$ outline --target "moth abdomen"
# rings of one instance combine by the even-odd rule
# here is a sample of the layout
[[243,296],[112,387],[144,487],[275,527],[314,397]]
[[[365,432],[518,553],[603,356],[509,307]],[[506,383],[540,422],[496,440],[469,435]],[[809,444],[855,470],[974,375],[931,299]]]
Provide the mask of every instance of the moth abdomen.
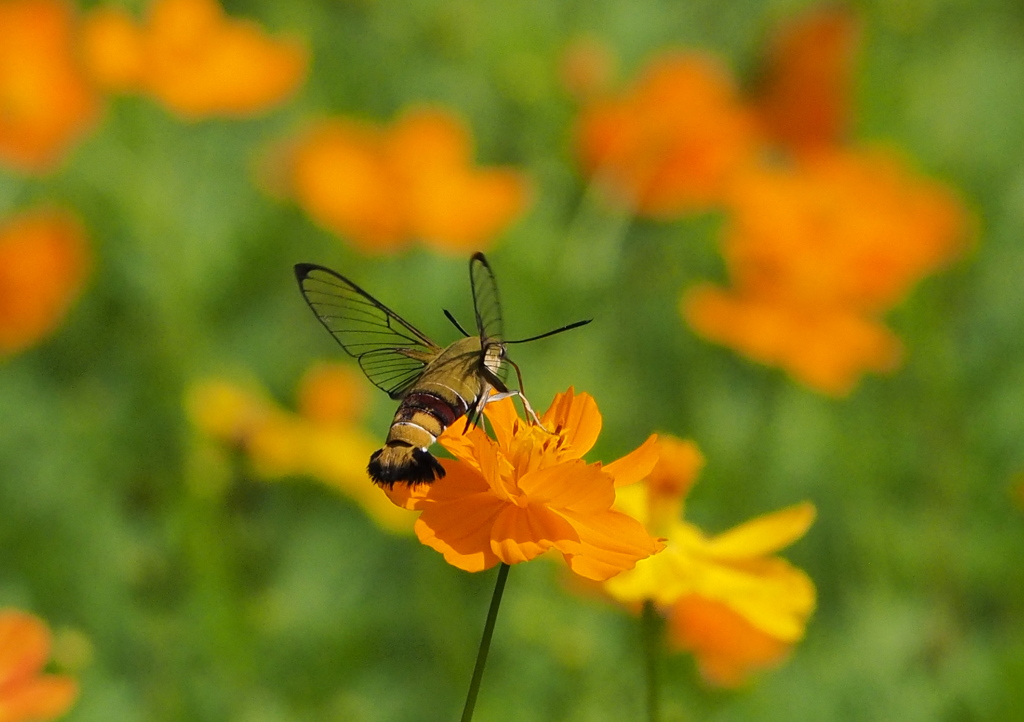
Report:
[[428,483],[445,476],[445,470],[438,460],[424,448],[404,445],[400,442],[393,442],[386,445],[371,456],[367,469],[370,478],[380,486],[390,487],[399,482],[411,484]]

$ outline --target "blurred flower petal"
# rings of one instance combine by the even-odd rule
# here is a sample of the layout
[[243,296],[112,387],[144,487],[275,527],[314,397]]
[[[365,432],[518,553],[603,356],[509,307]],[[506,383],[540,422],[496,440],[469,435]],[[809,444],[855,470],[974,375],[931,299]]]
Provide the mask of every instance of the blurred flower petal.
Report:
[[292,95],[305,79],[308,65],[308,52],[304,42],[294,37],[270,38],[255,22],[227,17],[215,0],[155,0],[144,25],[136,26],[127,14],[117,8],[100,8],[88,15],[83,32],[87,63],[97,83],[111,91],[149,93],[187,120],[212,116],[246,116],[263,112]]
[[805,502],[747,522],[709,540],[708,549],[709,553],[719,558],[734,558],[739,560],[773,553],[789,545],[803,536],[813,523],[816,511],[812,504]]
[[790,645],[760,630],[726,605],[697,595],[682,596],[671,609],[668,618],[668,634],[671,643],[675,648],[692,652],[697,659],[700,672],[709,683],[723,687],[734,687],[742,685],[751,673],[759,669],[774,666],[781,662],[789,650]]
[[409,110],[388,129],[341,118],[324,120],[307,129],[298,139],[288,144],[291,158],[291,184],[296,201],[322,226],[354,243],[365,252],[377,253],[392,252],[420,239],[440,250],[460,254],[485,247],[523,212],[528,202],[529,186],[524,174],[509,168],[474,168],[471,163],[472,140],[466,127],[456,115],[434,107]]
[[71,4],[62,0],[8,0],[0,3],[0,162],[22,172],[40,173],[52,170],[73,142],[92,126],[98,114],[99,101],[77,64],[74,32],[75,18]]
[[193,424],[203,432],[223,443],[240,448],[247,454],[256,473],[268,480],[299,475],[310,476],[336,489],[360,504],[374,521],[389,531],[406,532],[411,528],[411,520],[380,494],[367,475],[367,460],[380,444],[356,424],[366,400],[357,371],[341,365],[317,364],[308,372],[300,387],[301,406],[305,415],[298,415],[280,408],[257,387],[220,379],[209,379],[194,383],[187,393],[186,406]]
[[815,7],[781,26],[770,44],[755,103],[770,139],[788,149],[799,152],[836,146],[846,140],[852,121],[852,101],[854,61],[860,38],[860,22],[850,9],[836,6]]
[[89,271],[90,255],[83,228],[77,219],[68,212],[52,209],[41,209],[22,213],[9,219],[0,226],[0,355],[12,354],[32,345],[57,327],[78,295]]
[[750,159],[755,148],[756,137],[753,117],[741,102],[731,78],[715,59],[704,55],[677,53],[656,57],[633,87],[620,97],[594,101],[582,110],[576,130],[578,151],[583,168],[618,202],[645,215],[664,217],[705,210],[722,201],[729,178],[736,169]]
[[899,367],[904,354],[900,340],[880,322],[840,308],[809,308],[760,299],[756,296],[744,297],[709,286],[697,286],[684,295],[682,310],[689,325],[701,336],[730,347],[763,364],[781,367],[802,383],[821,392],[838,397],[849,394],[865,371],[888,373]]
[[[605,582],[604,588],[612,597],[634,609],[649,600],[670,611],[670,635],[676,646],[694,653],[705,675],[716,684],[736,685],[753,669],[776,662],[803,635],[805,624],[815,605],[815,587],[805,573],[779,558],[768,556],[804,535],[814,518],[814,507],[807,502],[755,519],[710,539],[699,528],[678,518],[684,498],[704,460],[694,445],[663,434],[658,439],[665,456],[646,483],[621,488],[616,506],[626,510],[667,540],[664,550]],[[673,484],[667,477],[674,475],[679,479]],[[706,616],[708,627],[699,626]]]
[[0,722],[43,722],[62,716],[71,707],[78,695],[78,684],[74,679],[65,676],[40,674],[50,655],[51,639],[50,632],[44,623],[32,615],[12,609],[0,610]]

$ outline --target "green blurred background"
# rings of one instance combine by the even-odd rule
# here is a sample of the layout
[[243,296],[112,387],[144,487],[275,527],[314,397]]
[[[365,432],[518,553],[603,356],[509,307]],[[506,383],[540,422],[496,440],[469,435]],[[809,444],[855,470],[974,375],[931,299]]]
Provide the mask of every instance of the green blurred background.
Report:
[[[708,689],[688,656],[671,656],[665,666],[665,720],[1024,720],[1024,292],[1024,7],[1017,0],[856,2],[865,30],[858,71],[856,136],[903,147],[922,170],[957,187],[982,220],[977,249],[949,270],[926,280],[887,319],[909,349],[906,365],[891,377],[868,377],[847,400],[828,399],[693,335],[677,314],[680,291],[700,279],[724,279],[716,243],[721,217],[631,223],[614,272],[593,272],[565,247],[618,220],[591,208],[578,220],[585,187],[569,148],[576,105],[559,84],[558,62],[568,42],[584,34],[604,40],[620,58],[620,79],[629,79],[655,51],[676,46],[705,48],[725,58],[742,77],[754,66],[769,30],[809,6],[802,2],[456,0],[244,1],[225,1],[226,11],[307,36],[313,53],[312,74],[297,98],[257,120],[184,123],[147,98],[113,99],[101,127],[77,147],[60,172],[39,180],[0,174],[0,210],[4,215],[42,198],[75,208],[87,224],[96,259],[87,289],[55,336],[0,364],[0,605],[31,609],[59,629],[79,632],[91,647],[71,721],[454,720],[463,702],[494,575],[458,572],[414,539],[385,535],[352,503],[312,479],[271,485],[250,479],[243,464],[224,493],[204,492],[182,401],[188,383],[215,374],[250,373],[290,406],[298,379],[311,362],[343,356],[306,308],[291,276],[295,261],[321,262],[355,279],[440,342],[455,338],[440,309],[471,316],[466,260],[420,249],[370,260],[315,226],[295,206],[270,200],[252,184],[256,151],[312,116],[338,112],[387,122],[412,102],[435,101],[462,112],[474,131],[480,163],[519,165],[536,180],[534,207],[488,253],[502,289],[508,335],[521,337],[587,316],[596,320],[585,330],[515,349],[536,407],[571,384],[596,396],[606,423],[593,459],[614,459],[657,430],[695,439],[709,461],[688,503],[688,517],[711,532],[807,498],[819,507],[818,522],[785,556],[811,574],[820,604],[790,661],[737,692]],[[513,568],[477,711],[478,720],[630,720],[642,717],[643,675],[636,622],[609,604],[569,594],[556,567],[541,562]],[[367,428],[383,437],[395,404],[376,393]]]

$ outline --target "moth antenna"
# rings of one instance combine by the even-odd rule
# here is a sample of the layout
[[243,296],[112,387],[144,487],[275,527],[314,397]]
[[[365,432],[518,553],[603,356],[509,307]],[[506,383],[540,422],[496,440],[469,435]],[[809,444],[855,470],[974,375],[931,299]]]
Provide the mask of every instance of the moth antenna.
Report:
[[443,312],[446,317],[457,329],[465,337],[469,337],[470,335],[462,326],[453,315],[447,309],[443,309]]
[[515,344],[528,342],[548,337],[567,331],[589,324],[593,319],[586,319],[534,336],[523,339],[508,341],[504,341],[505,344]]

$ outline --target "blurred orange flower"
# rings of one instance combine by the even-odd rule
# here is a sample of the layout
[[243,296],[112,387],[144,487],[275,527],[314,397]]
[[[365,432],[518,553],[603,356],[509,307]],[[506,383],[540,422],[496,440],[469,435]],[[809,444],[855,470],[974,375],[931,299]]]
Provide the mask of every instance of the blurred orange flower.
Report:
[[70,709],[78,694],[78,683],[68,676],[41,674],[50,654],[51,638],[48,626],[35,616],[13,609],[0,610],[0,722],[42,722],[60,717]]
[[901,301],[915,282],[952,261],[965,247],[969,225],[967,212],[957,197],[943,185],[913,174],[897,155],[880,149],[820,153],[792,168],[754,168],[738,177],[729,200],[730,220],[722,248],[730,273],[740,286],[764,297],[843,305],[861,311],[882,311]]
[[307,130],[292,145],[286,163],[291,189],[298,203],[322,226],[346,238],[366,252],[388,252],[400,249],[418,238],[444,251],[459,254],[482,248],[524,211],[529,195],[529,185],[522,173],[508,168],[475,169],[471,164],[472,141],[468,130],[456,115],[444,110],[420,108],[409,111],[387,130],[343,118],[322,121]]
[[272,39],[254,22],[229,18],[215,0],[154,0],[145,25],[139,26],[124,9],[117,7],[99,8],[88,15],[83,28],[84,54],[91,73],[98,84],[109,91],[147,93],[156,97],[175,113],[192,120],[212,116],[240,116],[257,114],[279,103],[292,94],[305,79],[308,66],[308,52],[303,41],[291,37]]
[[676,53],[664,55],[652,61],[634,87],[619,97],[595,100],[582,110],[576,130],[578,152],[583,166],[613,199],[641,214],[662,218],[707,209],[722,201],[731,173],[751,159],[757,143],[756,126],[751,113],[741,101],[729,73],[708,55]]
[[635,568],[605,582],[604,588],[613,598],[635,608],[650,600],[669,614],[669,641],[675,648],[693,652],[705,677],[713,683],[730,687],[741,683],[753,670],[779,663],[791,646],[802,638],[806,622],[815,605],[815,587],[805,573],[772,554],[800,538],[807,531],[815,515],[814,507],[806,502],[750,521],[712,538],[682,519],[685,496],[705,461],[694,443],[662,435],[658,440],[659,461],[644,483],[619,488],[616,507],[645,523],[652,532],[667,538],[667,546],[660,554],[638,562]]
[[421,542],[442,553],[449,563],[468,572],[485,570],[500,563],[512,564],[528,561],[551,549],[558,550],[574,573],[593,580],[606,580],[654,553],[662,546],[634,518],[613,509],[617,486],[641,479],[656,463],[654,436],[628,455],[607,466],[587,463],[581,458],[591,449],[601,429],[601,417],[593,398],[586,394],[576,395],[572,388],[557,396],[541,420],[544,428],[519,420],[511,398],[493,402],[484,409],[497,437],[492,441],[478,426],[463,434],[464,424],[451,425],[439,440],[458,460],[441,460],[448,475],[430,484],[396,486],[387,492],[394,504],[422,512],[414,528]]
[[861,28],[857,16],[847,8],[828,6],[815,8],[783,25],[770,43],[758,87],[753,100],[769,140],[797,153],[835,146],[846,140],[851,127],[854,61],[859,47]]
[[366,473],[367,460],[380,443],[359,428],[359,419],[366,404],[365,385],[361,376],[347,366],[324,364],[311,367],[299,385],[299,414],[284,410],[259,390],[229,380],[211,379],[192,384],[185,403],[192,423],[203,432],[222,442],[242,449],[248,456],[257,475],[270,481],[290,476],[310,476],[342,492],[359,503],[374,521],[389,531],[408,532],[413,522],[376,490]]
[[732,348],[759,363],[784,369],[800,382],[818,391],[835,396],[848,395],[865,371],[888,373],[899,367],[903,357],[903,346],[899,339],[879,321],[859,313],[835,307],[821,307],[790,304],[702,284],[687,291],[683,298],[682,311],[693,330],[707,339]]
[[953,193],[942,185],[911,174],[894,155],[878,150],[820,152],[792,167],[748,168],[736,178],[730,197],[730,218],[721,247],[735,290],[727,291],[704,285],[691,290],[684,298],[682,310],[692,328],[708,339],[731,346],[762,363],[781,366],[814,389],[837,396],[848,393],[864,371],[886,372],[898,367],[902,354],[900,342],[876,317],[901,301],[918,280],[948,263],[965,249],[971,225],[967,212]]
[[74,11],[70,3],[60,0],[9,0],[0,4],[0,162],[23,172],[38,173],[51,170],[72,143],[86,131],[96,119],[99,105],[98,99],[76,64],[74,37]]
[[79,221],[68,212],[50,209],[39,209],[22,213],[7,220],[0,228],[0,355],[8,355],[28,347],[56,328],[79,293],[89,270],[90,256],[83,229]]

